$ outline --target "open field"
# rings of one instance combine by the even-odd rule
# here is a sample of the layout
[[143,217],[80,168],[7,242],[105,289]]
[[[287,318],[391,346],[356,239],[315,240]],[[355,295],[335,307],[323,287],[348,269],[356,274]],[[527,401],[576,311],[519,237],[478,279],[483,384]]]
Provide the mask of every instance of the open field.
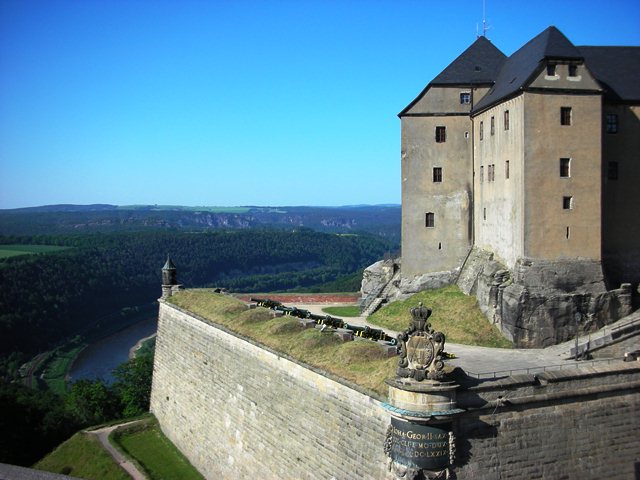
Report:
[[0,259],[23,255],[33,254],[46,253],[64,250],[72,247],[70,247],[47,245],[31,245],[11,244],[6,245],[0,245]]

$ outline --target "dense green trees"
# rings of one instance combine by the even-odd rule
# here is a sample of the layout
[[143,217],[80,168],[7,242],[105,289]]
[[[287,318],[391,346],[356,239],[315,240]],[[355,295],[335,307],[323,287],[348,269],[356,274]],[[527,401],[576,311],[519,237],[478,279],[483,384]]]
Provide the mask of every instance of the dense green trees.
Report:
[[109,385],[100,380],[81,380],[72,384],[66,396],[62,398],[49,391],[34,390],[20,385],[0,381],[0,462],[23,465],[31,465],[79,429],[121,418],[127,418],[139,415],[149,410],[153,361],[153,351],[146,351],[118,367],[114,374],[117,380],[114,384]]
[[298,231],[264,230],[220,231],[209,233],[154,232],[74,236],[1,237],[0,243],[35,242],[75,247],[61,252],[9,258],[0,261],[0,355],[7,366],[7,357],[14,353],[12,366],[16,365],[15,352],[21,353],[23,360],[72,336],[85,332],[98,317],[125,307],[151,302],[160,295],[160,269],[169,252],[178,267],[178,280],[188,286],[221,286],[237,291],[279,291],[320,285],[348,275],[380,258],[391,246],[377,237],[365,235],[346,235],[325,234],[303,229]]

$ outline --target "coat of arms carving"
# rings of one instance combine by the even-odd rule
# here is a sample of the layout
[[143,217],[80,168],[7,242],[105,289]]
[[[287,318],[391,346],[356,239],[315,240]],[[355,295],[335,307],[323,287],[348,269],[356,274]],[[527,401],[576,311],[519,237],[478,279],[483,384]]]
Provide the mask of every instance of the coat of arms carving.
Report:
[[413,318],[410,327],[398,336],[399,361],[398,376],[408,378],[412,378],[417,381],[421,381],[425,379],[438,380],[443,377],[443,361],[445,338],[444,334],[433,330],[428,320],[432,312],[420,302],[418,306],[409,310]]

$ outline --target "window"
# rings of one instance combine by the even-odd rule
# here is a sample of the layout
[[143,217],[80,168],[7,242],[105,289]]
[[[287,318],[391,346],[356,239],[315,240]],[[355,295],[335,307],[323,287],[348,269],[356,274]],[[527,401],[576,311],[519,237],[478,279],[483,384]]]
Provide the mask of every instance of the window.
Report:
[[568,72],[569,70],[568,76],[571,77],[576,77],[577,75],[577,65],[573,64],[570,64],[568,67]]
[[560,177],[565,178],[571,177],[570,176],[570,158],[560,158]]
[[434,226],[434,213],[432,212],[427,212],[425,216],[425,226],[428,228],[433,228]]
[[568,225],[566,228],[566,239],[569,239],[570,237],[570,228]]
[[446,127],[444,126],[436,126],[435,137],[437,143],[442,143],[446,141]]
[[495,121],[494,116],[491,116],[490,123],[490,134],[493,136],[495,132]]
[[482,166],[480,166],[480,180],[481,184],[483,182],[484,172],[484,167]]
[[461,92],[460,95],[460,104],[470,104],[471,102],[471,93],[469,92]]
[[509,110],[506,110],[504,113],[504,130],[509,130]]
[[568,210],[573,209],[573,197],[571,196],[564,196],[563,199],[563,209]]
[[554,64],[548,64],[546,68],[547,70],[547,76],[555,76],[556,72],[556,65]]
[[483,123],[481,120],[480,124],[480,128],[479,132],[480,140],[483,140]]
[[606,117],[606,131],[607,133],[611,133],[613,134],[618,133],[618,115],[616,114],[607,114]]
[[572,123],[572,108],[570,107],[561,107],[560,111],[561,121],[561,125],[571,125]]
[[486,220],[486,208],[487,207],[483,208],[483,220]]
[[442,167],[434,167],[433,170],[433,182],[442,182]]
[[613,180],[617,180],[618,178],[618,162],[616,161],[609,161],[608,164],[608,179]]
[[510,175],[510,163],[508,159],[506,162],[505,160],[505,179],[509,179]]
[[487,181],[489,181],[490,182],[495,180],[495,168],[494,170],[495,165],[493,164],[489,165],[488,164],[487,175]]

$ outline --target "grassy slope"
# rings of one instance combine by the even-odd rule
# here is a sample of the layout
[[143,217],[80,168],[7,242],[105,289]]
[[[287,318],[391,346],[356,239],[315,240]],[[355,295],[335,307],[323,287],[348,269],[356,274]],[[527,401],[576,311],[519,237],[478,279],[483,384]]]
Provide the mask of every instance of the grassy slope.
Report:
[[34,468],[56,473],[62,473],[76,477],[92,480],[130,480],[129,476],[101,446],[96,436],[80,432],[76,434],[37,463]]
[[248,311],[244,304],[231,297],[211,293],[205,290],[187,290],[170,297],[169,301],[174,304],[250,338],[275,350],[361,386],[382,398],[386,397],[387,389],[383,381],[394,374],[397,364],[397,358],[386,358],[382,349],[373,341],[365,340],[343,343],[335,336],[329,333],[321,333],[315,329],[304,329],[297,319],[289,317],[271,319],[271,312],[263,307]]
[[432,309],[432,314],[429,320],[435,330],[443,332],[448,342],[490,347],[507,348],[513,347],[511,343],[503,337],[497,328],[489,322],[479,309],[475,297],[464,295],[457,286],[453,285],[439,289],[421,292],[404,301],[394,302],[384,307],[368,318],[369,322],[384,328],[397,331],[403,331],[408,327],[411,319],[409,309],[417,306],[419,302]]
[[111,440],[122,450],[137,461],[151,480],[169,479],[192,480],[202,480],[202,476],[164,435],[161,431],[155,419],[151,419],[128,428],[126,427],[112,434]]

